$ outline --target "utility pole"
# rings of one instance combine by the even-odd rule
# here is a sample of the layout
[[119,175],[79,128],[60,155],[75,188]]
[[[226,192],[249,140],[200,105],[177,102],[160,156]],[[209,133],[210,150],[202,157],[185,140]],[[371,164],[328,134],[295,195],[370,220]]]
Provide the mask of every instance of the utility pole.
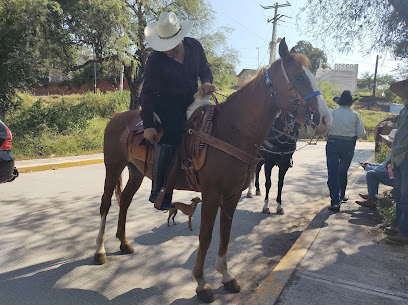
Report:
[[379,57],[379,55],[376,56],[376,60],[375,71],[374,76],[373,91],[373,96],[375,96],[377,81],[377,72]]
[[272,19],[268,19],[267,22],[273,22],[272,41],[271,39],[270,48],[270,53],[269,66],[275,60],[276,54],[276,43],[277,45],[276,39],[276,35],[277,21],[283,17],[289,17],[281,14],[278,14],[278,8],[291,6],[291,5],[287,0],[286,4],[280,4],[276,3],[272,6],[260,6],[264,9],[274,9],[274,16]]

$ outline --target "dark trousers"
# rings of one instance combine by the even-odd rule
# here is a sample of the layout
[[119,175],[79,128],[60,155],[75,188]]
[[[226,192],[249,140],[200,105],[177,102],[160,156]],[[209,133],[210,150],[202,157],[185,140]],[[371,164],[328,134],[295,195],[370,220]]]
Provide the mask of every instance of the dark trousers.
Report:
[[399,166],[394,169],[395,174],[394,195],[396,203],[396,217],[399,224],[399,229],[404,235],[408,235],[408,155],[405,159]]
[[354,155],[355,145],[355,140],[349,140],[337,138],[333,138],[329,137],[327,141],[326,148],[327,167],[328,173],[328,182],[327,182],[330,192],[331,204],[334,205],[340,204],[341,198],[344,197],[347,185],[347,175],[352,159]]

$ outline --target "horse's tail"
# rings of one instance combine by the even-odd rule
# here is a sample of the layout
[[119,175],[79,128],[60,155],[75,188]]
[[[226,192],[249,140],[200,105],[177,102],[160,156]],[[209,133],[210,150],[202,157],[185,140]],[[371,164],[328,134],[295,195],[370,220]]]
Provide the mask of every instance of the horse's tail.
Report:
[[120,175],[117,183],[115,187],[115,195],[118,205],[120,205],[120,199],[122,191],[122,175]]

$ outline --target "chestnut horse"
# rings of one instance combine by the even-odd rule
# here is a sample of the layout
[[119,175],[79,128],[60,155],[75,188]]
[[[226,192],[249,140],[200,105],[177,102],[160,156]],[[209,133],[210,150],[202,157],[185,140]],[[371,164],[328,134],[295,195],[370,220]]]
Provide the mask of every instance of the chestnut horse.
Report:
[[[267,69],[263,69],[256,78],[241,89],[229,96],[225,102],[220,105],[213,118],[212,136],[228,143],[256,158],[260,147],[267,135],[279,110],[291,112],[297,121],[306,123],[314,128],[317,133],[321,134],[327,131],[331,122],[331,115],[311,73],[306,67],[307,60],[305,56],[296,53],[293,48],[290,53],[283,39],[278,47],[281,60],[276,61]],[[243,190],[247,188],[253,174],[251,166],[230,154],[208,145],[206,159],[203,167],[198,172],[202,201],[198,252],[192,272],[197,284],[196,294],[203,302],[212,302],[214,298],[213,292],[205,279],[203,270],[206,254],[211,242],[214,224],[218,210],[220,209],[220,240],[216,268],[222,275],[222,282],[228,291],[236,293],[240,291],[240,286],[227,268],[227,253],[234,213]],[[121,173],[127,165],[129,169],[129,179],[120,197],[119,203],[120,209],[116,236],[120,241],[120,249],[124,254],[132,253],[133,249],[125,235],[125,226],[127,211],[133,197],[144,179],[145,162],[131,157],[128,145],[120,142],[120,138],[126,126],[126,121],[138,111],[130,111],[115,115],[105,129],[104,148],[104,159],[106,170],[105,184],[100,209],[101,221],[99,234],[97,238],[97,250],[93,258],[96,264],[106,263],[106,254],[104,244],[106,219],[115,187],[118,189]],[[147,164],[146,176],[151,178],[152,164]],[[181,187],[187,185],[185,177],[180,182]],[[139,150],[145,150],[144,146],[139,146]]]

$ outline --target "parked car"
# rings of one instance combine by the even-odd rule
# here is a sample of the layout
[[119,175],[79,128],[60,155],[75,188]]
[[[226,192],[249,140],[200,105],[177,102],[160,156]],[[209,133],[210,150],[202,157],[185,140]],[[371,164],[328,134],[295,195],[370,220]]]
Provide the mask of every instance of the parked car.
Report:
[[14,166],[14,158],[11,152],[12,140],[12,135],[10,131],[6,125],[0,120],[0,183],[9,182],[13,181],[18,175],[18,170]]

